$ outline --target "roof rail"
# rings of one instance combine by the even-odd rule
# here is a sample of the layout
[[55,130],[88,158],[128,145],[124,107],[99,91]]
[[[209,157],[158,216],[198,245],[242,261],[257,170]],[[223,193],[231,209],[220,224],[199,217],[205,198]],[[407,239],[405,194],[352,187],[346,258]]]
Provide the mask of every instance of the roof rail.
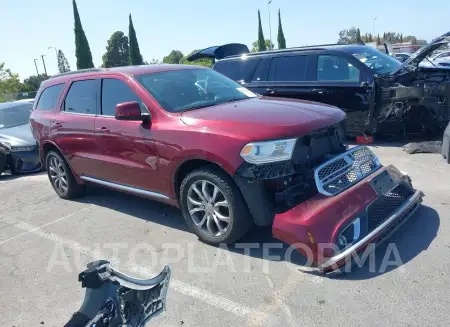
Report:
[[87,68],[89,69],[84,69],[73,71],[72,71],[61,73],[57,75],[51,76],[51,78],[50,79],[59,77],[63,76],[79,74],[83,73],[96,72],[104,71],[106,69],[98,68]]
[[[324,48],[322,47],[341,45],[339,44],[336,43],[332,44],[312,45],[305,46],[295,47],[283,49],[270,50],[266,51],[256,52],[252,52],[244,55],[250,55],[250,56],[254,55],[265,54],[278,53],[289,52],[305,50],[319,50]],[[243,54],[238,54],[240,55],[232,55],[225,58],[232,58],[241,57],[242,55]]]

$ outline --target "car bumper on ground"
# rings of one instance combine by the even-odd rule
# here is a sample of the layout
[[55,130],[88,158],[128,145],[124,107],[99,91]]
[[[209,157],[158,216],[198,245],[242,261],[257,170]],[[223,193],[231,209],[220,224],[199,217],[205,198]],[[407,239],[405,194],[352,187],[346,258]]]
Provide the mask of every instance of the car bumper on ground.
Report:
[[[345,191],[335,196],[326,196],[319,194],[310,199],[283,213],[275,216],[272,230],[274,237],[294,246],[298,250],[307,257],[309,262],[318,267],[320,271],[327,273],[338,270],[356,253],[362,252],[372,243],[379,243],[384,240],[407,220],[417,209],[422,201],[423,193],[413,189],[409,177],[391,165],[379,169]],[[350,233],[356,237],[342,247],[338,241],[340,236],[357,221],[358,231]],[[357,227],[352,227],[355,231]]]
[[42,166],[40,160],[39,153],[36,151],[21,151],[19,152],[10,152],[8,160],[8,165],[11,170],[16,173],[28,173],[37,172],[42,170]]

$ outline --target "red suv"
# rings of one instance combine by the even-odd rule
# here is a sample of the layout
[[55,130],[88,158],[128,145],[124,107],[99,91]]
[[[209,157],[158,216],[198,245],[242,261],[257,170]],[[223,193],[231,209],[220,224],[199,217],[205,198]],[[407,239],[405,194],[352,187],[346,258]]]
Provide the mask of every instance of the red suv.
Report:
[[[210,69],[194,66],[172,65],[145,66],[87,70],[62,74],[45,81],[38,92],[31,117],[31,123],[52,187],[61,198],[68,199],[78,196],[87,182],[155,199],[179,207],[192,231],[203,241],[214,244],[235,242],[255,226],[273,225],[274,236],[290,244],[303,244],[299,250],[310,256],[326,271],[340,265],[347,256],[366,247],[368,243],[400,225],[416,210],[421,201],[422,193],[413,189],[408,177],[393,167],[382,167],[377,158],[367,147],[357,147],[348,151],[342,142],[342,124],[345,114],[338,108],[313,102],[258,96],[234,81]],[[325,243],[332,244],[332,248],[320,253],[320,246]]]

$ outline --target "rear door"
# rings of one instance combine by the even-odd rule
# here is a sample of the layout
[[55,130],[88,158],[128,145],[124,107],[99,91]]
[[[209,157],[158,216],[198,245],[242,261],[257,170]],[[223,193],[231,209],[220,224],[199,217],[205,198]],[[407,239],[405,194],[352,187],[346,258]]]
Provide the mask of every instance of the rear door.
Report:
[[140,121],[120,121],[115,119],[115,108],[117,104],[132,101],[139,102],[142,113],[149,113],[142,100],[132,89],[125,78],[121,76],[111,76],[102,78],[100,102],[100,109],[95,121],[96,143],[100,150],[102,166],[102,170],[98,175],[99,179],[146,190],[156,190],[158,187],[157,183],[160,179],[157,175],[157,153],[154,145],[151,124]]
[[72,167],[78,175],[96,175],[101,168],[98,164],[98,149],[95,140],[94,124],[97,111],[97,96],[99,92],[100,79],[87,79],[74,79],[69,82],[67,93],[62,103],[60,112],[52,119],[50,127],[52,138],[69,160]]
[[268,90],[268,95],[279,97],[307,100],[315,100],[322,90],[316,83],[312,82],[313,74],[309,69],[310,65],[311,57],[310,53],[306,52],[299,53],[288,53],[272,57],[269,72],[269,77],[268,77],[270,85]]

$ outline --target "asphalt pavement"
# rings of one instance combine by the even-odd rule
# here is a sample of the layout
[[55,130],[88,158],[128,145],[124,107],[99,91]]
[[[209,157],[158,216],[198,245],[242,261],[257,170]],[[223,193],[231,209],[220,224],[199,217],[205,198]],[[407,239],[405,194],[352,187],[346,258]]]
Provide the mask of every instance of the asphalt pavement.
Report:
[[424,205],[390,240],[374,252],[374,261],[349,273],[326,278],[305,265],[305,258],[271,237],[270,228],[257,229],[237,245],[219,248],[203,244],[190,232],[177,209],[154,201],[95,187],[89,187],[85,197],[72,201],[60,200],[51,187],[45,173],[25,176],[0,175],[0,314],[3,326],[62,326],[78,308],[85,294],[76,278],[88,262],[100,258],[109,260],[120,270],[141,277],[154,276],[166,263],[172,267],[172,279],[168,295],[166,312],[151,322],[149,326],[362,326],[448,326],[450,302],[450,168],[437,154],[422,154],[408,155],[395,146],[378,146],[373,148],[384,164],[393,164],[410,175],[415,187],[425,192]]

